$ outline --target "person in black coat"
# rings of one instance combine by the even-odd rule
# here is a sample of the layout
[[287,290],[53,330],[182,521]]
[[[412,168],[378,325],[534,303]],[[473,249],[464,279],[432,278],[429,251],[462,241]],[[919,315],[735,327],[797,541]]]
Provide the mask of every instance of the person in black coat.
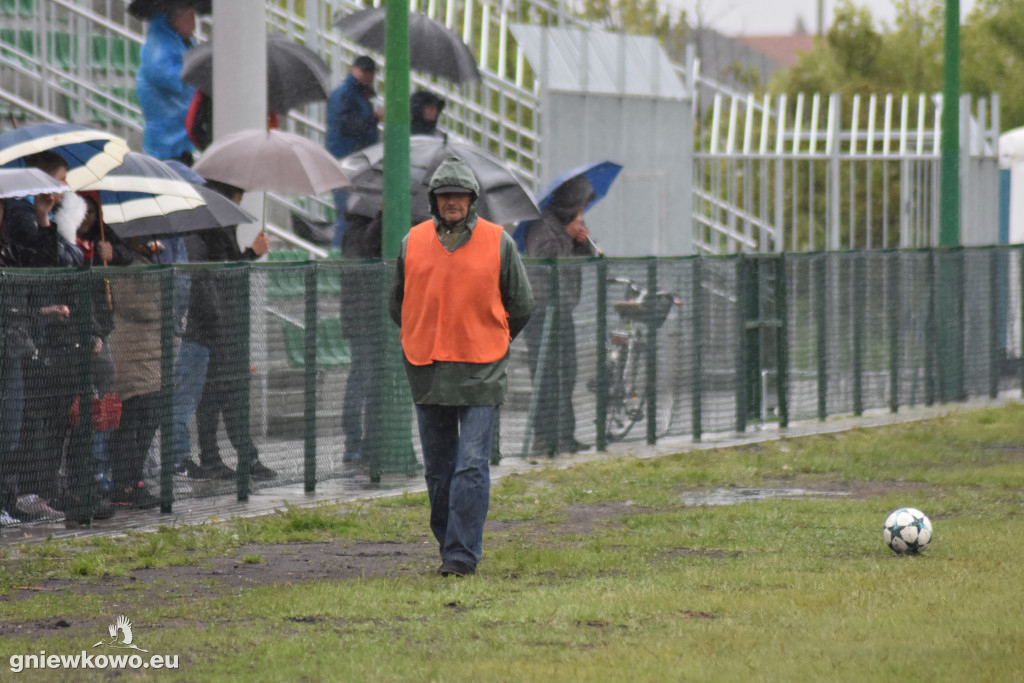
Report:
[[411,111],[410,122],[410,135],[438,135],[437,123],[446,103],[444,99],[427,90],[417,90],[410,98],[410,107]]
[[[534,380],[534,391],[539,398],[534,425],[533,450],[537,453],[576,452],[590,447],[575,438],[575,418],[572,400],[577,371],[575,327],[573,313],[581,297],[581,271],[575,268],[561,268],[560,273],[558,302],[549,301],[549,267],[533,266],[530,271],[536,306],[535,313],[523,333],[527,342],[529,367]],[[530,224],[525,230],[526,254],[531,257],[549,258],[592,257],[596,253],[581,215],[594,197],[593,187],[585,177],[577,176],[562,184],[553,192],[551,201],[543,210],[540,218]],[[547,346],[556,352],[554,356],[549,354],[543,373],[537,377],[539,357],[544,338],[546,308],[549,304],[558,306],[557,326],[547,332],[558,336],[555,344]]]
[[[341,272],[341,320],[342,334],[349,342],[351,361],[345,388],[343,408],[343,428],[345,443],[343,462],[362,463],[371,461],[368,451],[373,443],[368,437],[376,431],[372,424],[372,411],[368,410],[371,378],[376,346],[381,336],[379,313],[384,289],[383,274],[379,269],[363,266],[345,266]],[[379,210],[374,218],[349,215],[349,225],[342,242],[342,259],[380,259],[382,251],[382,214]]]
[[[183,467],[191,478],[234,478],[235,472],[221,461],[217,433],[222,416],[230,442],[236,450],[240,463],[248,461],[250,478],[264,480],[276,477],[276,472],[259,461],[259,454],[247,428],[246,402],[241,400],[249,390],[250,373],[247,349],[238,340],[248,338],[247,330],[240,330],[243,320],[239,302],[244,292],[246,271],[196,271],[191,284],[188,319],[182,341],[206,347],[209,353],[202,393],[196,412],[200,459],[199,465],[189,460]],[[196,232],[185,238],[190,262],[240,262],[256,260],[268,251],[268,236],[261,232],[251,246],[242,251],[238,245],[235,226]],[[206,184],[239,203],[244,191],[232,186],[211,181]]]

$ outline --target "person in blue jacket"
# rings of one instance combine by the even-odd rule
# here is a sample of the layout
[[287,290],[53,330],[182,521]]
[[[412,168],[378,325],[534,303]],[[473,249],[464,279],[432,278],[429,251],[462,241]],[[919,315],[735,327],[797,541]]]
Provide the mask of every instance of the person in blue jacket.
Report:
[[185,0],[174,6],[167,12],[154,15],[150,21],[146,39],[141,52],[141,63],[137,76],[137,92],[145,122],[143,144],[144,152],[159,159],[175,159],[191,166],[194,147],[186,132],[185,119],[195,92],[194,87],[181,81],[184,54],[194,45],[193,36],[196,25],[196,8]]
[[[383,116],[383,110],[373,105],[372,100],[376,93],[373,89],[376,67],[374,60],[365,54],[354,59],[348,76],[331,94],[328,105],[325,146],[335,157],[339,159],[379,142],[378,123]],[[342,190],[335,190],[336,213],[334,247],[340,248],[347,225],[345,214],[349,193]]]

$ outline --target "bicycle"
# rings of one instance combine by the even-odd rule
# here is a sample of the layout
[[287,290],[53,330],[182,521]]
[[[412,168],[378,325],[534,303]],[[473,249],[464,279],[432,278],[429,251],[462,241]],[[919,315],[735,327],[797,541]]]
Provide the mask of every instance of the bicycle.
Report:
[[[622,277],[611,277],[608,282],[626,285],[626,294],[624,299],[615,303],[614,308],[622,324],[621,328],[608,332],[606,368],[608,380],[606,433],[609,442],[619,441],[625,438],[635,423],[645,419],[647,392],[646,355],[650,306],[655,305],[654,315],[658,329],[662,326],[673,309],[682,306],[682,301],[675,293],[660,290],[653,296],[631,279]],[[673,405],[669,401],[666,421],[662,433],[670,426]],[[596,382],[592,381],[589,388],[596,392]]]

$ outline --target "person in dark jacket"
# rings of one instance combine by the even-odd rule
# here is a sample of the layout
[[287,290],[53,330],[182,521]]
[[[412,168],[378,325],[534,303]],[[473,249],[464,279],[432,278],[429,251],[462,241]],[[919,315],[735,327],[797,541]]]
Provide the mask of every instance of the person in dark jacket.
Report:
[[[575,268],[560,268],[559,299],[557,303],[557,316],[545,316],[549,294],[548,266],[534,266],[531,270],[531,282],[537,304],[535,315],[523,333],[527,341],[529,366],[534,382],[534,393],[538,398],[534,430],[533,449],[534,453],[576,452],[590,447],[575,438],[575,418],[572,398],[577,372],[575,324],[572,315],[581,297],[581,272]],[[597,255],[582,217],[584,210],[594,198],[593,188],[584,176],[576,176],[558,187],[539,218],[528,226],[525,232],[526,254],[531,257],[549,258],[591,257]],[[548,330],[549,349],[554,350],[554,355],[548,354],[546,365],[538,379],[537,374],[540,352],[545,339],[545,321],[557,318],[557,324]]]
[[459,157],[449,157],[440,164],[431,179],[428,194],[432,218],[413,227],[402,243],[389,301],[390,317],[400,326],[405,365],[417,413],[430,505],[430,526],[439,546],[442,563],[438,571],[442,576],[474,574],[482,555],[482,537],[489,501],[489,468],[495,420],[506,395],[510,343],[528,321],[534,307],[530,285],[513,239],[502,227],[477,216],[476,207],[480,186],[471,168]]
[[[239,400],[249,392],[250,375],[247,350],[238,340],[249,336],[238,328],[242,323],[240,299],[246,271],[197,271],[192,280],[186,329],[182,341],[204,347],[208,353],[205,378],[196,412],[200,462],[186,461],[181,469],[191,478],[201,479],[214,478],[231,479],[236,473],[221,460],[217,432],[222,415],[230,442],[237,452],[239,463],[248,462],[250,477],[264,481],[276,477],[276,472],[259,461],[258,451],[247,429],[246,402]],[[237,243],[236,226],[198,231],[186,237],[189,262],[240,262],[256,260],[268,251],[268,237],[261,231],[251,246],[242,251]],[[207,185],[239,203],[243,193],[242,189],[209,180]]]
[[[345,388],[342,420],[345,443],[344,462],[357,464],[370,461],[371,436],[376,430],[372,422],[372,411],[368,410],[371,376],[377,346],[382,335],[376,313],[384,289],[381,270],[364,266],[348,266],[341,270],[341,322],[342,334],[349,342],[351,361]],[[342,242],[342,259],[380,259],[382,251],[382,214],[379,210],[373,218],[353,216]]]
[[434,135],[438,134],[437,126],[438,120],[446,104],[445,100],[434,93],[426,90],[417,90],[410,98],[410,107],[411,111],[410,122],[410,135]]
[[[373,86],[377,66],[371,57],[363,55],[355,58],[347,78],[330,94],[327,113],[325,146],[335,157],[339,159],[376,143],[379,139],[378,124],[383,117],[383,110],[373,105],[372,101],[376,94]],[[340,248],[348,224],[345,215],[349,192],[335,189],[336,220],[333,247]]]
[[[99,338],[91,304],[80,306],[77,283],[73,278],[58,275],[28,282],[24,292],[29,310],[34,312],[31,336],[36,351],[22,362],[24,377],[24,403],[19,460],[17,464],[19,499],[16,507],[24,518],[52,518],[62,496],[60,473],[61,459],[65,457],[68,472],[78,472],[78,463],[89,457],[85,442],[76,438],[67,439],[72,430],[71,411],[76,397],[83,393],[79,380],[83,376],[82,364],[90,362],[94,345],[84,341]],[[6,237],[20,253],[23,267],[80,267],[83,263],[82,253],[74,243],[77,225],[61,224],[53,219],[53,212],[64,197],[57,192],[7,202],[5,221]],[[42,170],[58,180],[66,180],[68,163],[56,152],[41,152],[24,158],[25,165]]]

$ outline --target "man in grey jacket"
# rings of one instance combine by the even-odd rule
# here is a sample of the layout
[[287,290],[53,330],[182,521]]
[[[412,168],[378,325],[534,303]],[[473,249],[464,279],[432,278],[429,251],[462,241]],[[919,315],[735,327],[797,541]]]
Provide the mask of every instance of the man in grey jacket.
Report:
[[439,544],[442,564],[438,571],[442,576],[474,574],[482,554],[482,536],[489,503],[489,464],[495,419],[507,391],[508,345],[527,323],[534,307],[531,288],[513,240],[501,227],[476,215],[479,185],[470,167],[458,157],[448,157],[433,174],[428,193],[432,219],[414,226],[402,243],[389,303],[391,316],[400,327],[405,365],[417,413],[431,510],[430,526]]

